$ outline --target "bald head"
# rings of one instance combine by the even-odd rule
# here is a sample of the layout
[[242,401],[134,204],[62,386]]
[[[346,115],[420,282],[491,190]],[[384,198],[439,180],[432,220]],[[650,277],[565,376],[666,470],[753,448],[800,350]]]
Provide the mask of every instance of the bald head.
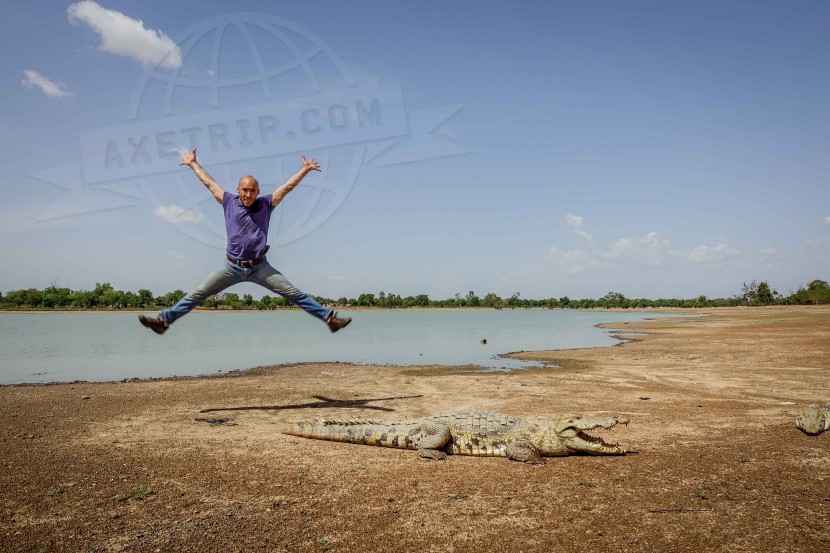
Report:
[[243,186],[255,188],[258,192],[259,187],[257,179],[250,175],[246,175],[241,178],[239,182],[238,188],[242,188]]
[[246,207],[250,207],[253,203],[259,193],[259,188],[258,181],[252,176],[248,175],[241,178],[238,185],[237,191],[242,202]]

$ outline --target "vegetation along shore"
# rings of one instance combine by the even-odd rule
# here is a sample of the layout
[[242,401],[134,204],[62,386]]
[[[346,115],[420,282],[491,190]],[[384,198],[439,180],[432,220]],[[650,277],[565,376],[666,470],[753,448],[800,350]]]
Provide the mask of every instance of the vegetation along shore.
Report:
[[[786,296],[781,295],[764,281],[744,283],[736,294],[727,298],[708,298],[703,295],[688,299],[666,298],[655,299],[629,298],[618,292],[611,292],[600,298],[571,299],[566,297],[539,299],[523,298],[518,291],[505,299],[492,292],[480,297],[474,291],[441,300],[432,299],[426,294],[403,296],[393,293],[364,293],[355,298],[342,297],[337,299],[314,296],[320,304],[344,307],[381,308],[553,308],[587,309],[596,308],[701,308],[770,305],[813,305],[830,304],[830,286],[827,281],[817,279]],[[156,296],[148,289],[141,289],[137,292],[116,290],[110,283],[97,283],[93,290],[73,290],[52,285],[44,289],[29,288],[0,293],[0,310],[97,309],[158,309],[170,307],[186,295],[184,291],[177,290]],[[249,294],[221,293],[206,299],[202,309],[237,309],[268,310],[295,307],[284,298],[265,295],[257,301]]]

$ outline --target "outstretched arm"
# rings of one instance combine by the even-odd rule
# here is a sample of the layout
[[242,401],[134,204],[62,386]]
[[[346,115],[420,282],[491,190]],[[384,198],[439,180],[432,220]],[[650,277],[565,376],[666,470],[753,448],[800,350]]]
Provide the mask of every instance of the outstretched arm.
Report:
[[179,165],[188,165],[199,179],[210,191],[219,204],[222,204],[224,193],[224,189],[215,182],[212,178],[199,164],[196,160],[196,150],[195,148],[191,151],[187,151],[182,154],[182,161]]
[[293,190],[308,173],[312,171],[321,171],[319,164],[314,159],[308,160],[303,155],[302,158],[303,167],[293,176],[282,185],[276,189],[272,195],[272,204],[275,208],[280,203],[289,192]]

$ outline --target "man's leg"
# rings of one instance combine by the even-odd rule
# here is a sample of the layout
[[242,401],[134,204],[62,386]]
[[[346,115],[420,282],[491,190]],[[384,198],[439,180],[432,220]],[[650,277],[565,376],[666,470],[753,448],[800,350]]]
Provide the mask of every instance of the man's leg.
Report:
[[244,270],[226,262],[218,270],[208,276],[203,283],[171,308],[160,312],[159,317],[169,325],[188,313],[197,306],[204,302],[207,298],[233,285],[245,281]]
[[273,292],[277,293],[303,309],[310,314],[327,323],[331,331],[335,332],[351,322],[351,318],[339,318],[333,309],[323,307],[315,300],[292,285],[283,274],[274,268],[266,261],[247,278],[251,281],[261,285]]
[[161,311],[157,318],[150,318],[139,314],[139,320],[141,324],[159,334],[163,334],[172,323],[189,312],[209,297],[235,284],[244,280],[244,271],[226,262],[222,267],[207,277],[199,287],[186,296],[170,309]]
[[282,296],[303,309],[310,314],[324,321],[328,319],[333,313],[333,310],[325,308],[312,298],[295,287],[288,281],[284,275],[274,268],[266,261],[256,268],[248,278],[252,282],[254,282]]

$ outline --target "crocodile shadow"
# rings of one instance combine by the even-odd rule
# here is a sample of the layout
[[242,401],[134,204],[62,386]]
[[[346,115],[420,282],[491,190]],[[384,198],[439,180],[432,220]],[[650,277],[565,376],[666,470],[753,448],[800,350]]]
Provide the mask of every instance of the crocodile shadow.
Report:
[[392,408],[370,405],[368,405],[369,402],[397,400],[423,397],[420,395],[414,395],[412,396],[402,396],[381,398],[349,400],[343,399],[333,399],[322,396],[311,396],[319,401],[310,403],[268,406],[247,406],[210,408],[199,411],[201,413],[221,411],[273,410],[302,409],[333,408],[360,408],[391,412],[396,411]]

